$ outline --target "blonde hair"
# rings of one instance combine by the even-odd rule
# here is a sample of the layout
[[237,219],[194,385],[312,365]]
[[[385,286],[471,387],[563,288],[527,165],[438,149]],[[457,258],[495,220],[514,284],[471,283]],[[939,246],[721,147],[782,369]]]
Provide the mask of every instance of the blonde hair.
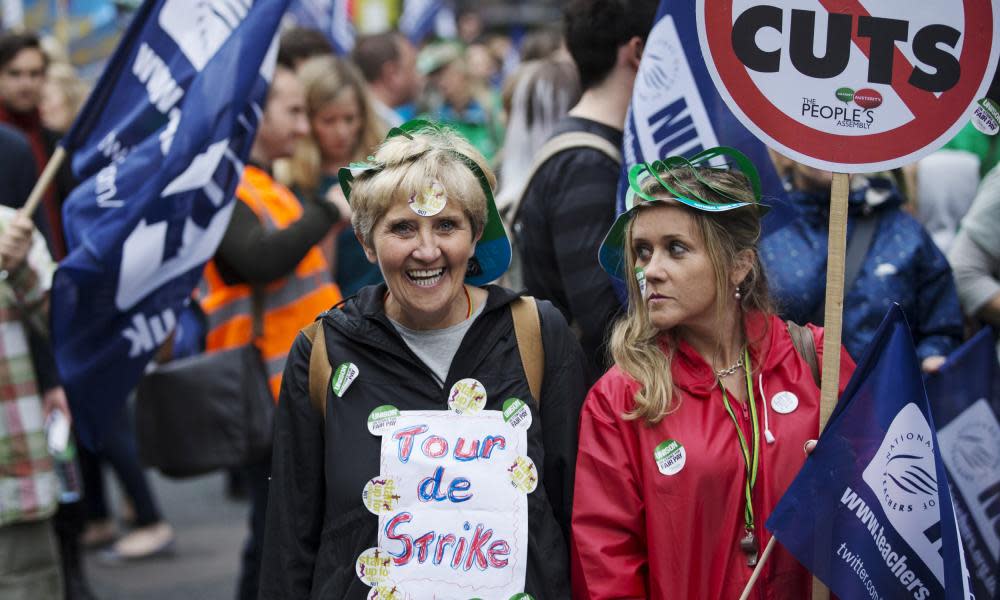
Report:
[[[385,135],[387,128],[376,114],[367,85],[357,68],[346,60],[333,56],[318,56],[305,61],[297,72],[305,90],[307,112],[310,122],[317,113],[347,90],[353,90],[358,103],[362,126],[350,160],[363,160]],[[317,190],[323,173],[322,164],[322,152],[313,136],[308,136],[299,143],[290,162],[290,178],[293,185],[309,194]]]
[[[637,280],[632,276],[636,263],[636,253],[633,247],[634,216],[626,228],[625,245],[625,273],[629,302],[627,314],[614,325],[610,341],[610,348],[615,364],[642,386],[635,396],[633,408],[623,416],[627,419],[643,419],[650,424],[656,423],[679,407],[681,401],[676,398],[671,369],[677,343],[671,332],[657,330],[651,323]],[[739,301],[740,309],[773,313],[765,275],[756,247],[761,232],[760,209],[756,206],[712,213],[677,204],[694,219],[714,271],[716,294],[716,318],[723,318],[729,299],[733,299],[729,276],[744,251],[750,250],[753,256],[750,270],[739,286],[741,297]],[[746,178],[737,172],[706,169],[698,169],[700,177],[730,196],[752,202],[753,196]],[[696,179],[693,172],[687,169],[678,169],[670,172],[670,178],[691,190],[702,198],[718,202],[731,202]],[[643,191],[657,198],[670,199],[675,196],[657,183],[654,178],[648,178]],[[650,208],[644,206],[636,210],[636,214]]]
[[377,222],[395,202],[421,192],[436,179],[445,189],[449,202],[458,202],[471,224],[473,237],[478,237],[484,230],[488,214],[487,199],[479,180],[465,161],[472,160],[484,174],[491,189],[495,188],[496,180],[485,158],[459,133],[444,127],[425,127],[404,135],[397,135],[386,140],[379,146],[371,159],[383,168],[362,173],[354,179],[350,196],[353,229],[366,247],[371,247],[372,233]]

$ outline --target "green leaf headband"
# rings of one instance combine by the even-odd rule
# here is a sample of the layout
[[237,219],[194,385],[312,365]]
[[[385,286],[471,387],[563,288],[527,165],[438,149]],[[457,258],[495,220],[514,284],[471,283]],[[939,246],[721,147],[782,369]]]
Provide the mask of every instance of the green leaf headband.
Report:
[[[473,159],[455,150],[446,151],[467,167],[475,176],[487,200],[487,219],[482,235],[477,243],[474,256],[470,259],[465,281],[472,285],[483,285],[500,277],[508,268],[511,258],[511,247],[501,220],[487,176]],[[358,177],[371,176],[384,170],[386,166],[370,155],[367,162],[353,162],[338,171],[338,179],[342,190],[349,202],[354,181]],[[387,133],[386,140],[399,136],[414,140],[412,133],[422,130],[431,130],[441,133],[447,131],[438,124],[425,120],[415,119],[393,128]],[[418,160],[422,154],[411,156],[409,160]],[[448,132],[454,135],[461,135],[456,132]]]
[[[644,192],[642,187],[649,177],[653,178],[678,201],[697,209],[713,212],[723,211],[759,203],[761,196],[761,186],[759,174],[751,161],[741,152],[729,147],[716,147],[702,151],[689,159],[682,156],[673,156],[647,163],[637,164],[630,168],[628,176],[629,186],[629,193],[626,201],[628,210],[635,207],[635,196],[647,201],[657,201],[657,198]],[[754,203],[739,199],[708,181],[702,174],[707,170],[721,171],[735,168],[744,174],[749,180],[754,197]],[[730,201],[721,203],[714,199],[701,197],[698,192],[680,181],[675,172],[684,170],[689,171],[698,182],[719,196]],[[724,168],[711,165],[710,161],[718,157],[725,157],[730,160]],[[627,203],[631,196],[632,204]]]
[[[648,202],[660,202],[665,200],[644,191],[644,187],[651,177],[678,202],[695,209],[715,213],[755,206],[764,214],[769,210],[768,206],[760,203],[761,187],[759,174],[750,159],[736,149],[728,147],[716,147],[702,151],[689,159],[682,156],[673,156],[651,162],[636,164],[628,170],[629,187],[626,193],[625,204],[626,211],[619,215],[608,232],[599,250],[599,261],[606,272],[619,279],[623,279],[625,229],[635,215],[637,208]],[[752,201],[741,199],[710,182],[704,174],[709,171],[724,171],[736,169],[748,178],[753,197]],[[703,197],[698,191],[683,183],[677,174],[687,171],[693,178],[722,199]],[[727,161],[725,167],[713,166],[709,161],[723,156]]]

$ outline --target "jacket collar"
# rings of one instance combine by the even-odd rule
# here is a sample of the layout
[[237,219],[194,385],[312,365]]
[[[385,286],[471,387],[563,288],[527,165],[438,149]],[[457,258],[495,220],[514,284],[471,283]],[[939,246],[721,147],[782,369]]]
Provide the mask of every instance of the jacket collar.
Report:
[[[321,316],[326,322],[350,339],[397,355],[412,358],[412,354],[385,314],[383,302],[388,288],[384,282],[377,285],[363,287],[357,294]],[[508,305],[520,295],[515,292],[496,285],[485,285],[488,296],[483,312],[472,327],[475,328],[485,321],[496,318],[495,312]],[[488,344],[476,344],[481,348]]]
[[[377,285],[363,287],[354,297],[346,300],[343,306],[343,311],[349,314],[355,313],[359,316],[368,319],[380,319],[385,317],[384,301],[387,291],[387,286],[384,282]],[[481,286],[488,291],[488,299],[483,313],[487,313],[509,304],[520,296],[515,292],[496,285]]]
[[[756,311],[745,313],[744,326],[749,346],[752,371],[751,375],[754,381],[761,372],[770,370],[787,359],[788,352],[795,349],[789,344],[782,344],[780,340],[784,332],[784,323],[778,318]],[[716,377],[710,365],[687,341],[663,339],[660,345],[666,352],[672,342],[676,347],[674,353],[672,371],[675,387],[693,398],[705,400],[709,399],[717,386]]]

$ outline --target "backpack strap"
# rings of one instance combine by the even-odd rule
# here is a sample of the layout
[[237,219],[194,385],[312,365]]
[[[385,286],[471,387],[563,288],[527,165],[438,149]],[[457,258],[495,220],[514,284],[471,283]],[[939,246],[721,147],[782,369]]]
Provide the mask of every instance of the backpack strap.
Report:
[[[872,243],[877,230],[881,216],[879,212],[864,216],[859,216],[855,221],[851,237],[847,242],[845,258],[844,287],[844,295],[851,290],[860,272]],[[826,299],[825,295],[810,320],[813,324],[823,325],[825,318],[825,303]]]
[[326,400],[327,396],[326,391],[332,376],[332,366],[327,355],[324,330],[322,318],[302,329],[302,333],[306,335],[312,342],[312,347],[310,355],[308,380],[310,400],[314,408],[319,411],[325,421],[327,404]]
[[575,148],[588,148],[600,151],[621,166],[623,160],[621,150],[612,143],[596,134],[583,131],[572,131],[554,136],[543,144],[533,162],[523,187],[513,202],[506,208],[504,216],[508,218],[508,222],[512,224],[517,221],[519,210],[525,191],[539,169],[551,158],[564,151]]
[[814,337],[810,329],[788,320],[786,323],[787,329],[791,337],[793,345],[800,356],[809,366],[813,379],[818,388],[821,386],[821,381],[817,350]]
[[511,303],[511,310],[516,338],[524,372],[525,372],[531,393],[540,406],[545,360],[540,325],[540,319],[535,298],[528,296],[522,296]]

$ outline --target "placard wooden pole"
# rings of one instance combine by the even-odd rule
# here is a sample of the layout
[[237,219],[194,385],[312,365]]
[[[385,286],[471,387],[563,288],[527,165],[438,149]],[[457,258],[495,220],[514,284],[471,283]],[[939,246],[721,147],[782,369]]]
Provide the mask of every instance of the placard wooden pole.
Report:
[[746,600],[748,599],[754,585],[759,577],[763,567],[772,552],[778,538],[772,536],[762,553],[756,566],[743,592],[740,597],[740,600]]
[[66,156],[64,148],[60,144],[55,150],[47,163],[24,205],[21,209],[22,213],[30,217],[35,211],[45,192],[49,187],[57,172]]
[[[819,428],[823,430],[836,404],[839,386],[844,288],[844,281],[849,183],[849,175],[842,173],[834,173],[832,182],[829,226],[826,299],[824,322],[823,362]],[[812,600],[830,600],[830,591],[814,576]]]
[[[823,431],[836,404],[839,387],[841,348],[847,220],[849,185],[849,175],[834,172],[831,191],[829,225],[826,293],[824,320],[824,334],[819,425],[819,430]],[[776,543],[776,538],[772,536],[764,550],[739,600],[747,599]],[[829,600],[829,591],[818,578],[813,577],[812,600]]]

